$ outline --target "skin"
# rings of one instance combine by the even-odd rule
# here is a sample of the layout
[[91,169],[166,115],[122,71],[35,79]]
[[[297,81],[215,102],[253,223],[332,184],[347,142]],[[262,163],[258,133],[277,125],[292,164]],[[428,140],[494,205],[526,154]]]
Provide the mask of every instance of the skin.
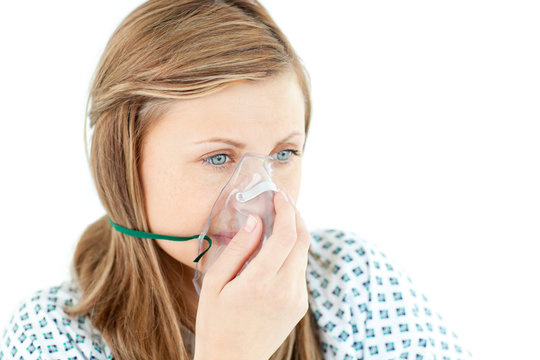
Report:
[[220,256],[207,272],[203,283],[197,316],[194,360],[216,359],[227,360],[268,360],[308,311],[308,293],[306,283],[306,271],[310,238],[309,233],[302,219],[283,191],[273,197],[276,215],[272,234],[264,244],[259,252],[238,275],[237,272],[258,244],[262,230],[262,224],[260,220],[252,227],[245,225],[234,237]]
[[[175,101],[161,117],[151,124],[142,144],[140,170],[150,231],[155,233],[182,236],[198,235],[203,229],[213,204],[222,187],[229,178],[244,152],[252,152],[277,157],[280,151],[282,158],[290,157],[274,170],[275,181],[296,202],[300,190],[302,149],[305,141],[303,96],[293,71],[288,71],[259,81],[244,81],[233,84],[217,92],[195,99]],[[185,268],[185,288],[191,292],[192,306],[196,309],[195,294],[191,282],[195,265],[193,261],[198,254],[198,241],[175,242],[164,240],[155,240],[159,246]],[[209,142],[205,140],[218,137],[243,144],[238,146],[221,142]],[[224,158],[215,155],[226,154],[226,161],[220,170],[209,162],[220,165]],[[299,151],[299,156],[289,153],[289,149]]]

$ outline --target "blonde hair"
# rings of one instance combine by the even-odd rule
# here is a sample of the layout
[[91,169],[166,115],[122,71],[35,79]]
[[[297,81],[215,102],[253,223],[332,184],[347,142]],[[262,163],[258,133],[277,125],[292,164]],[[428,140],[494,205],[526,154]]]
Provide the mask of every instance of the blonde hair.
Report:
[[[139,159],[142,140],[149,124],[161,115],[170,102],[208,95],[238,81],[261,80],[273,75],[292,70],[304,95],[306,135],[309,127],[311,106],[308,74],[292,47],[262,5],[256,1],[240,0],[151,0],[141,5],[128,15],[115,31],[107,44],[94,75],[87,103],[87,114],[93,131],[89,156],[91,171],[98,193],[107,213],[87,228],[78,242],[73,258],[72,274],[83,290],[79,302],[66,312],[73,316],[87,315],[110,347],[116,359],[190,359],[181,334],[181,323],[193,331],[194,325],[188,313],[182,289],[182,268],[151,239],[134,238],[112,230],[107,218],[132,229],[149,231],[144,204],[144,196],[139,175]],[[312,312],[308,311],[271,359],[322,359]]]

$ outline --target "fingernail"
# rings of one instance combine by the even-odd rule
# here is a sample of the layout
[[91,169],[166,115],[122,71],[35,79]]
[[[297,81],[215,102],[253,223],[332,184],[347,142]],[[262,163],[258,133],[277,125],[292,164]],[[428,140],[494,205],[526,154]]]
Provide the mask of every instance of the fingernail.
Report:
[[247,220],[244,226],[244,228],[247,232],[251,233],[254,229],[257,223],[257,219],[252,215],[250,215]]

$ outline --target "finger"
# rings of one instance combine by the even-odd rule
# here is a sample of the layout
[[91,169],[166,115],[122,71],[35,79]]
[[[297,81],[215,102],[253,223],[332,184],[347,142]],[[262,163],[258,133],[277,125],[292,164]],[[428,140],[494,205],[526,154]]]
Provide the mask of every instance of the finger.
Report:
[[259,252],[252,261],[260,273],[264,275],[277,273],[293,247],[296,240],[296,219],[294,209],[282,190],[274,194],[274,205],[276,213],[273,226],[272,235],[266,241],[261,248]]
[[[216,293],[219,293],[226,285],[230,281],[235,277],[251,254],[253,253],[257,246],[261,237],[262,231],[262,222],[259,216],[254,215],[250,215],[242,228],[231,240],[227,246],[205,275],[203,287],[207,282],[209,287],[213,288]],[[255,225],[250,221],[255,220]]]
[[285,276],[297,276],[299,275],[305,278],[305,274],[308,258],[308,253],[311,242],[311,235],[305,223],[298,210],[295,208],[297,239],[291,251],[279,271],[279,273]]

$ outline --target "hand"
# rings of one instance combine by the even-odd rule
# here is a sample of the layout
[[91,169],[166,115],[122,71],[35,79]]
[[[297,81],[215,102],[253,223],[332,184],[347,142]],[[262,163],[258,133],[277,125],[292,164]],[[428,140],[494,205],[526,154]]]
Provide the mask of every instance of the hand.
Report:
[[259,216],[254,216],[256,223],[251,231],[244,226],[234,237],[220,256],[205,275],[200,295],[196,321],[195,360],[215,359],[256,360],[268,359],[277,350],[308,310],[308,296],[306,282],[307,256],[311,237],[302,219],[283,191],[274,194],[274,204],[276,213],[272,234],[263,245],[259,252],[237,276],[244,263],[256,249],[262,234],[262,221]]

